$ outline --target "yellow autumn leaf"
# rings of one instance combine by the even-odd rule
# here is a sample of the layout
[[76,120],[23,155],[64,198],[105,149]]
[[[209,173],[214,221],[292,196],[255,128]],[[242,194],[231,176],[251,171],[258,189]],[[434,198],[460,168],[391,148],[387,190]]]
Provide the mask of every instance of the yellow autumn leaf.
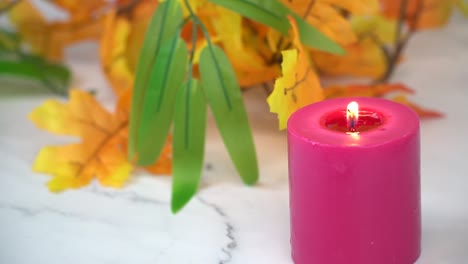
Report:
[[328,53],[312,51],[312,57],[319,72],[325,75],[334,76],[370,77],[376,79],[382,76],[385,72],[387,68],[387,60],[379,43],[371,36],[365,36],[357,42],[349,45],[345,47],[346,54],[342,56],[333,55]]
[[119,94],[124,91],[133,87],[134,75],[138,58],[147,28],[153,12],[158,5],[157,1],[146,0],[140,1],[131,9],[125,12],[119,12],[115,10],[110,11],[105,17],[104,21],[103,32],[100,41],[100,50],[101,66],[115,93]]
[[27,42],[30,46],[33,52],[41,55],[45,53],[45,47],[44,43],[47,37],[46,33],[47,31],[47,23],[44,17],[29,0],[25,0],[19,2],[9,10],[8,15],[9,19],[21,36],[23,41]]
[[336,42],[343,45],[347,45],[355,42],[357,39],[353,31],[348,18],[344,15],[343,10],[345,10],[351,14],[362,15],[375,14],[378,10],[378,0],[355,0],[351,1],[347,0],[318,0],[314,1],[306,0],[282,0],[287,6],[301,16],[305,16],[307,21]]
[[130,24],[130,30],[127,37],[126,42],[125,54],[124,55],[127,61],[128,69],[129,67],[130,72],[135,72],[137,63],[144,38],[145,34],[153,13],[159,4],[159,1],[149,0],[140,0],[128,14],[122,14],[127,17]]
[[119,94],[127,89],[131,89],[133,85],[134,77],[133,71],[130,70],[126,56],[124,56],[128,47],[128,38],[132,29],[129,21],[124,17],[118,17],[114,11],[106,17],[103,33],[100,43],[100,59],[103,71],[111,84],[111,86],[116,94]]
[[351,23],[353,30],[360,39],[365,38],[370,36],[375,37],[377,41],[383,44],[394,43],[396,33],[397,25],[396,21],[392,20],[380,15],[374,15],[372,16],[355,16],[351,19]]
[[323,92],[317,75],[310,61],[309,55],[300,42],[296,24],[294,20],[290,18],[292,28],[293,42],[296,47],[282,52],[283,57],[282,68],[282,76],[275,81],[274,89],[267,101],[270,107],[270,112],[277,113],[279,121],[279,129],[285,129],[287,125],[287,121],[290,115],[300,108],[304,106],[324,99]]
[[52,60],[61,60],[63,56],[63,51],[66,46],[79,41],[88,40],[93,40],[99,38],[102,28],[102,16],[93,16],[92,14],[82,15],[69,20],[57,22],[48,22],[37,8],[29,0],[23,0],[9,10],[9,18],[20,34],[23,41],[27,43],[35,54],[40,55]]
[[[261,55],[266,46],[259,45],[259,35],[250,30],[254,24],[248,22],[239,14],[204,0],[194,0],[189,1],[200,20],[204,23],[210,35],[212,42],[224,49],[235,71],[238,80],[241,87],[247,87],[273,80],[279,73],[279,67],[275,64],[270,63]],[[202,31],[198,29],[195,50],[195,54],[193,62],[197,64],[201,50],[206,46],[207,42],[203,35]],[[190,50],[192,47],[192,23],[188,22],[182,30],[181,36],[187,43]],[[197,69],[195,65],[195,76],[198,76]]]
[[[264,73],[268,66],[264,63],[263,58],[250,47],[245,45],[243,39],[243,32],[242,17],[238,14],[221,7],[214,5],[212,7],[214,15],[210,17],[211,24],[214,30],[214,34],[219,38],[219,42],[225,50],[235,70],[239,80],[241,80],[242,85],[246,84],[246,76],[250,73],[254,73],[257,75]],[[270,80],[274,77],[270,77]]]
[[63,103],[56,100],[49,100],[29,114],[29,119],[40,128],[57,134],[77,136],[82,140],[78,143],[60,146],[47,146],[40,150],[33,165],[33,171],[50,174],[52,178],[48,184],[49,189],[55,192],[86,185],[95,178],[103,185],[117,188],[122,186],[128,178],[133,166],[127,159],[126,150],[128,135],[128,97],[131,93],[125,93],[119,103],[115,113],[111,113],[102,107],[93,96],[82,90],[72,89],[70,93],[70,99],[68,103]]

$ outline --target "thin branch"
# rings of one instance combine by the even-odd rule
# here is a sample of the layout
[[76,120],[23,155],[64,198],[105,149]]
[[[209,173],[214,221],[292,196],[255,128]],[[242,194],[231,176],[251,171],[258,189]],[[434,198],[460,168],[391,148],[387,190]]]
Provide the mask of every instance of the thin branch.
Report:
[[298,86],[306,81],[309,73],[312,70],[310,69],[312,68],[308,67],[304,75],[300,80],[296,81],[296,83],[291,87],[284,88],[284,95],[287,95],[289,91],[290,92],[294,91]]
[[[402,36],[403,29],[407,16],[408,0],[403,0],[400,7],[397,28],[395,34],[395,47],[393,53],[388,61],[387,69],[384,75],[375,82],[378,83],[385,83],[390,79],[394,72],[399,59],[408,42],[412,35],[416,32],[418,23],[424,8],[423,0],[418,0],[418,4],[414,15],[411,20],[408,24],[409,29],[405,36]],[[389,54],[383,53],[388,58]]]
[[121,6],[120,5],[117,9],[117,14],[126,14],[132,12],[135,7],[142,1],[140,0],[131,0],[128,4]]
[[264,81],[261,85],[265,92],[267,96],[271,94],[272,91],[271,86],[271,82],[269,81],[265,82]]
[[187,1],[189,0],[184,0],[184,2],[189,12],[191,19],[192,17],[192,22],[198,25],[202,31],[203,34],[205,38],[208,43],[208,45],[212,45],[212,41],[207,29],[201,20],[196,15],[189,2]]
[[399,11],[399,14],[397,28],[395,34],[395,45],[398,45],[400,40],[407,12],[408,0],[402,0]]
[[306,11],[303,16],[303,19],[305,19],[309,16],[316,1],[314,0],[310,0],[306,9]]
[[[270,61],[272,64],[280,61],[281,59],[281,48],[283,45],[285,40],[285,36],[281,36],[276,46],[278,51],[274,54],[273,55]],[[308,4],[305,12],[302,17],[305,21],[309,15],[310,15],[314,5],[315,5],[316,1],[317,0],[310,0]],[[293,45],[290,43],[288,43],[285,48],[286,49],[287,49]]]

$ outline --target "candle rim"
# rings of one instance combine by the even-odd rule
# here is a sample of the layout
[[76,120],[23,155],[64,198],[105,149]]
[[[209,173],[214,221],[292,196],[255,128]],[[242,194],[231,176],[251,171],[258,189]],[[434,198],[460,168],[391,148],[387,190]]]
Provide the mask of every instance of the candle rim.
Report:
[[[383,125],[386,121],[386,119],[384,115],[382,115],[376,110],[372,108],[360,108],[358,112],[359,116],[356,127],[358,133],[364,133],[371,130],[377,129]],[[329,120],[330,116],[337,114],[335,113],[342,113],[345,119],[347,119],[346,116],[346,111],[348,110],[339,110],[337,111],[331,111],[323,114],[319,122],[326,128],[337,133],[351,132],[353,131],[339,131],[331,128],[327,125],[327,121],[331,121],[335,119],[330,119]],[[377,116],[376,120],[378,120],[379,124],[376,124],[375,127],[369,128],[365,128],[360,130],[358,124],[364,119],[366,119],[368,113],[372,113],[376,115]]]
[[[385,99],[380,98],[358,97],[346,97],[326,100],[313,104],[304,107],[295,112],[288,120],[288,134],[302,139],[316,145],[328,145],[336,147],[347,147],[351,146],[363,148],[387,144],[412,135],[419,131],[419,118],[415,111],[404,105]],[[385,118],[385,123],[381,125],[378,129],[374,129],[360,133],[359,139],[352,139],[347,134],[334,131],[324,128],[320,123],[320,118],[326,113],[346,109],[346,104],[354,100],[365,108],[373,109]],[[299,126],[298,123],[305,123]],[[391,114],[387,112],[391,110]]]

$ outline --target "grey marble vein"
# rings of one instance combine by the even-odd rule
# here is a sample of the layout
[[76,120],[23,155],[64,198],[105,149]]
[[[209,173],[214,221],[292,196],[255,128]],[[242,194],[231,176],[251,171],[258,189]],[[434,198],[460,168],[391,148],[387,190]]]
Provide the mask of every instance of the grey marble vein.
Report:
[[169,202],[156,199],[143,196],[134,191],[114,191],[112,192],[104,191],[96,187],[93,188],[89,190],[93,194],[111,199],[120,199],[135,203],[146,204],[161,206],[161,205],[166,206],[170,203]]
[[229,244],[228,242],[221,250],[225,255],[226,256],[224,259],[220,259],[218,263],[219,264],[225,264],[230,263],[233,257],[232,253],[237,247],[237,243],[236,239],[234,235],[235,231],[234,227],[231,223],[227,215],[223,209],[219,206],[213,203],[207,201],[202,198],[203,197],[197,196],[198,200],[203,204],[213,209],[218,215],[224,219],[224,223],[226,227],[226,236],[229,240]]
[[69,212],[59,210],[55,208],[47,207],[33,208],[29,208],[22,206],[12,204],[0,203],[0,210],[9,210],[14,211],[26,217],[36,217],[43,214],[49,214],[58,215],[67,218],[82,221],[96,222],[109,225],[114,225],[114,223],[107,221],[99,219],[95,219],[87,218],[81,215]]

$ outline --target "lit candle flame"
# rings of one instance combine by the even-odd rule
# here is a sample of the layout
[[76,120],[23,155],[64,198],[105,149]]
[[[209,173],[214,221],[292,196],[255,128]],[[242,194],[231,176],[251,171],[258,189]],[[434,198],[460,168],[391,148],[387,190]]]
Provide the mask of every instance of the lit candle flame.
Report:
[[348,104],[346,114],[348,127],[349,127],[350,132],[355,132],[358,120],[359,114],[359,106],[357,102],[353,101]]

